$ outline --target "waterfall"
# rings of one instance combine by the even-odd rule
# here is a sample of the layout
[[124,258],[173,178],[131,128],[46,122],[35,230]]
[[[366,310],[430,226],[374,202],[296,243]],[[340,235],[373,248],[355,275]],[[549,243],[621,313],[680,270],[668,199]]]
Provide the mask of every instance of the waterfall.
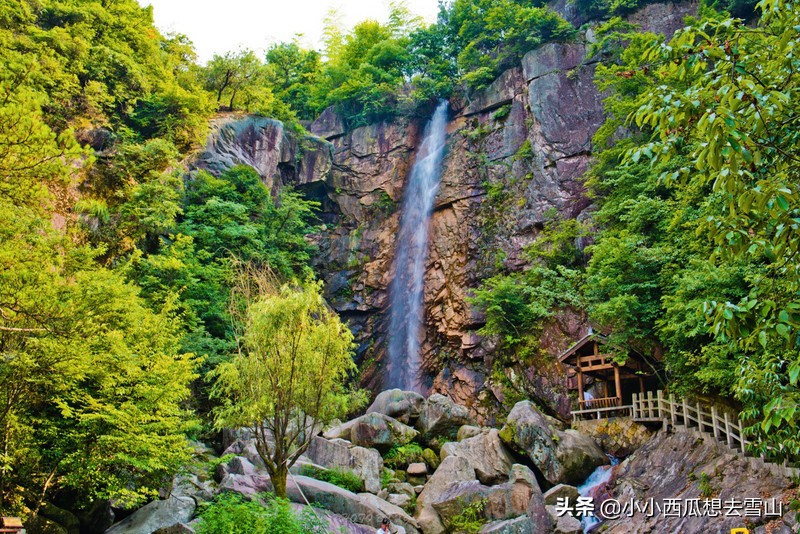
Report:
[[[608,455],[611,464],[597,467],[583,483],[576,487],[580,496],[596,498],[595,492],[599,489],[608,484],[612,476],[614,466],[619,465],[619,459],[612,456]],[[581,517],[581,523],[585,534],[596,530],[603,520],[595,515]],[[595,510],[599,507],[600,502],[595,502]]]
[[390,287],[390,316],[388,373],[385,387],[419,391],[423,389],[420,377],[419,333],[423,322],[423,285],[427,253],[429,220],[432,212],[434,198],[438,189],[446,138],[447,112],[448,103],[442,100],[425,128],[423,139],[408,179],[401,209],[399,228],[396,240],[395,263],[395,274]]

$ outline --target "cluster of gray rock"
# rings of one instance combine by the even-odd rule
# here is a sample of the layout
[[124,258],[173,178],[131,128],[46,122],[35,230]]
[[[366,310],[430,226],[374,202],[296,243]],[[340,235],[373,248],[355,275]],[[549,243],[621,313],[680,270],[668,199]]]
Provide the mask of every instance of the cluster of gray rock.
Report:
[[[484,523],[482,533],[582,532],[579,522],[571,518],[557,518],[552,505],[559,496],[577,496],[577,490],[572,486],[608,460],[590,437],[563,428],[560,422],[542,414],[529,402],[519,402],[508,415],[503,429],[477,427],[468,409],[437,393],[426,399],[415,392],[391,390],[382,392],[363,416],[332,427],[314,438],[306,452],[293,467],[287,485],[288,498],[300,509],[309,502],[324,509],[325,518],[336,532],[342,526],[346,532],[372,534],[384,518],[390,519],[392,533],[437,534],[454,531],[468,512]],[[176,476],[169,497],[149,504],[107,530],[106,534],[192,533],[199,519],[194,518],[198,503],[210,501],[220,492],[235,492],[249,498],[274,489],[247,430],[233,432],[234,438],[222,455],[232,455],[232,459],[217,466],[214,475],[198,470]],[[348,470],[361,480],[363,491],[359,493],[301,474],[329,469]],[[420,453],[404,462],[393,460],[390,470],[383,463],[397,448],[412,444]],[[540,484],[554,487],[544,494]],[[208,455],[210,451],[198,449],[198,453]]]

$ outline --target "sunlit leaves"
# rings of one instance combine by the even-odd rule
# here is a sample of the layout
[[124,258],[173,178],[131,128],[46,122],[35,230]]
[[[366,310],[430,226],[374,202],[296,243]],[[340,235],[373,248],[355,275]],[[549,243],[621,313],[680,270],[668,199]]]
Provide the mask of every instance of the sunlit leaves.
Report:
[[754,274],[747,279],[748,293],[737,301],[707,301],[704,310],[714,336],[742,352],[737,394],[745,404],[745,416],[762,421],[750,430],[759,436],[758,450],[779,456],[800,454],[795,424],[798,399],[798,344],[800,272],[800,187],[800,160],[796,159],[800,142],[800,96],[795,75],[800,63],[794,52],[800,39],[797,29],[800,17],[797,5],[779,0],[762,2],[763,17],[755,29],[736,19],[712,20],[683,29],[666,45],[654,41],[645,56],[651,76],[660,81],[655,92],[640,95],[630,119],[639,127],[653,131],[652,143],[629,153],[630,161],[666,162],[680,154],[689,154],[694,164],[674,178],[685,184],[706,184],[725,200],[723,211],[709,213],[696,235],[707,235],[716,248],[711,258],[717,262],[742,261],[753,263]]

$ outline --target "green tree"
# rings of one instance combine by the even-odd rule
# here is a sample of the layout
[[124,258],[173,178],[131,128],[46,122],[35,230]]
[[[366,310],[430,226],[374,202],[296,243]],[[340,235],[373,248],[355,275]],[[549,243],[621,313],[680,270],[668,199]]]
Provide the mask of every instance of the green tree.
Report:
[[445,25],[454,45],[458,66],[463,80],[474,89],[485,86],[504,70],[518,64],[523,54],[548,41],[565,41],[573,39],[576,31],[570,24],[541,2],[526,0],[456,0],[440,16],[440,24]]
[[207,64],[204,73],[206,88],[216,94],[216,101],[219,107],[224,107],[223,98],[227,99],[227,109],[236,110],[237,95],[241,97],[256,90],[262,84],[265,73],[261,62],[252,50],[245,50],[237,53],[229,52],[224,55],[215,55]]
[[796,416],[800,395],[800,352],[797,347],[800,324],[800,304],[796,297],[800,284],[797,256],[800,245],[798,218],[798,129],[800,118],[796,72],[799,65],[791,50],[797,46],[800,15],[795,5],[778,0],[759,3],[763,15],[755,28],[740,20],[716,16],[688,27],[674,36],[667,46],[653,41],[642,56],[641,65],[623,75],[646,77],[653,88],[639,95],[632,118],[639,127],[653,132],[652,141],[629,152],[628,162],[653,161],[658,165],[686,155],[680,168],[663,170],[662,179],[696,191],[705,188],[719,201],[696,228],[699,235],[709,235],[713,252],[708,259],[717,265],[747,265],[741,292],[728,298],[706,300],[704,310],[716,341],[729,346],[729,354],[738,354],[738,380],[733,390],[744,405],[743,417],[756,423],[748,430],[757,437],[759,452],[780,458],[800,455],[800,435],[797,430]]
[[319,111],[319,104],[315,102],[312,94],[313,86],[318,83],[318,79],[321,74],[322,66],[320,54],[313,50],[303,49],[296,40],[289,43],[278,43],[271,46],[266,53],[266,78],[268,86],[277,98],[288,105],[297,115],[299,119],[313,120]]
[[[309,276],[312,248],[304,236],[313,231],[317,203],[305,200],[287,186],[274,199],[255,170],[246,166],[237,166],[216,176],[200,171],[187,184],[179,204],[180,222],[175,222],[163,232],[154,234],[155,240],[145,240],[124,260],[124,271],[129,280],[135,281],[142,289],[142,295],[157,309],[170,302],[177,295],[174,305],[184,329],[181,345],[183,351],[207,356],[201,373],[205,374],[220,362],[228,360],[236,350],[229,312],[230,290],[235,278],[232,257],[268,267],[284,278]],[[201,413],[207,413],[211,407],[204,382],[195,387],[195,405]],[[120,211],[134,214],[147,213],[135,198]],[[152,206],[171,206],[163,199]]]
[[74,246],[70,239],[51,228],[49,220],[24,207],[1,203],[0,256],[5,267],[0,275],[0,378],[5,386],[0,394],[0,446],[3,452],[0,464],[0,496],[4,509],[22,512],[26,507],[34,511],[56,492],[69,488],[84,499],[111,498],[133,504],[154,496],[166,477],[172,475],[189,454],[184,435],[192,419],[181,403],[187,399],[196,363],[191,355],[178,352],[178,325],[168,305],[158,313],[150,310],[131,285],[118,274],[96,266],[93,250]]
[[288,470],[306,449],[321,424],[343,415],[352,407],[353,397],[344,388],[345,379],[356,369],[352,359],[353,337],[350,331],[326,305],[320,294],[320,284],[313,282],[278,286],[269,273],[245,269],[235,294],[238,354],[232,361],[220,365],[214,372],[215,382],[213,394],[222,403],[215,412],[216,427],[249,427],[256,437],[256,447],[268,470],[277,496],[286,498],[286,481]]

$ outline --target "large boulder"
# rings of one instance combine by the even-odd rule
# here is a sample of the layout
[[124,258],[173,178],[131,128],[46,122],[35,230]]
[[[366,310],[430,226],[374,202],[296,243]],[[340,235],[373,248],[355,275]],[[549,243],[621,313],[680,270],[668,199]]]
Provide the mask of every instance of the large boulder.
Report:
[[[456,516],[463,515],[466,509],[475,505],[482,501],[488,504],[489,497],[492,489],[483,485],[478,480],[454,482],[439,497],[439,498],[431,504],[438,514],[443,525],[450,531],[453,526],[453,520]],[[489,514],[485,505],[481,512],[485,520],[489,518]],[[523,506],[521,511],[517,511],[515,515],[519,515],[525,511],[526,501]],[[501,517],[498,519],[504,519],[507,517]]]
[[246,497],[251,497],[257,494],[274,490],[269,476],[265,474],[243,474],[229,473],[223,478],[218,487],[218,493],[225,492],[231,492],[238,493]]
[[42,516],[34,515],[36,516],[29,517],[25,522],[25,532],[28,532],[40,534],[70,534],[70,531],[66,528],[58,523]]
[[478,435],[484,430],[480,427],[471,425],[463,425],[458,429],[456,440],[461,441]]
[[216,175],[238,165],[245,164],[256,170],[269,190],[275,190],[283,184],[292,184],[298,186],[323,183],[329,175],[332,165],[332,147],[330,143],[315,137],[301,137],[287,130],[280,121],[258,116],[250,116],[237,120],[216,121],[205,150],[194,159],[194,167],[206,170]]
[[500,439],[498,430],[492,429],[486,432],[482,432],[477,435],[458,442],[449,442],[443,445],[440,455],[443,459],[451,455],[465,458],[475,470],[478,480],[482,483],[488,485],[498,484],[507,481],[510,469],[514,462],[512,458]]
[[440,394],[434,394],[429,397],[423,407],[416,425],[421,434],[427,437],[433,437],[442,436],[453,439],[457,436],[458,430],[462,425],[474,425],[475,423],[467,408],[457,404],[449,398]]
[[462,481],[476,480],[475,471],[466,459],[461,457],[451,456],[446,458],[430,478],[417,499],[415,518],[425,534],[441,534],[445,532],[445,528],[432,504],[455,483]]
[[555,524],[555,532],[558,534],[581,534],[583,531],[583,527],[580,521],[570,514],[565,514],[559,515],[556,507],[549,504],[546,508],[551,518]]
[[309,125],[308,130],[313,134],[330,140],[334,138],[339,137],[345,133],[344,123],[341,116],[336,110],[335,106],[330,106],[323,111],[318,118]]
[[255,438],[251,439],[237,439],[228,447],[223,452],[222,456],[232,455],[244,457],[254,465],[256,469],[265,470],[266,466],[264,462],[257,451]]
[[[481,512],[486,520],[506,520],[528,514],[532,499],[536,497],[543,507],[541,492],[533,472],[527,467],[518,464],[513,466],[510,474],[511,478],[509,482],[494,486],[485,486],[476,481],[468,481],[455,483],[436,500],[432,505],[437,511],[444,525],[451,527],[454,518],[464,513],[465,509],[472,504],[479,502],[483,503]],[[542,514],[547,512],[542,508]]]
[[358,419],[354,419],[332,427],[323,432],[322,436],[327,439],[332,440],[337,439],[341,439],[349,441],[351,438],[351,431]]
[[655,432],[643,424],[624,417],[612,417],[612,418],[578,420],[572,422],[572,428],[583,434],[589,435],[600,446],[602,450],[616,457],[627,457],[640,448],[652,438]]
[[358,494],[365,502],[379,510],[387,516],[393,524],[401,526],[405,529],[407,534],[419,534],[419,523],[400,507],[369,493]]
[[[376,528],[380,526],[381,521],[390,516],[382,509],[390,510],[394,515],[400,509],[379,499],[371,494],[362,494],[358,495],[338,486],[301,475],[296,475],[288,478],[287,483],[287,496],[289,500],[295,503],[303,504],[307,501],[339,515],[349,518],[354,522],[368,525]],[[244,475],[228,474],[219,485],[219,492],[230,491],[239,493],[246,497],[251,498],[257,494],[275,490],[269,477],[265,475]],[[413,519],[409,522],[413,527]],[[406,513],[405,518],[411,519]]]
[[87,532],[103,532],[112,526],[115,521],[115,514],[111,505],[111,501],[107,500],[97,500],[85,509],[77,512],[83,530]]
[[253,475],[258,474],[260,470],[256,468],[250,460],[241,456],[234,456],[226,465],[226,473],[231,473],[241,475]]
[[424,397],[418,393],[411,391],[405,391],[398,389],[392,389],[380,392],[365,413],[373,413],[380,413],[396,419],[405,424],[413,424],[418,418],[425,402]]
[[[80,521],[76,515],[69,511],[58,507],[50,503],[44,503],[38,512],[40,516],[51,521],[64,528],[68,534],[78,534],[80,531]],[[29,527],[32,532],[36,531]]]
[[376,493],[382,488],[380,479],[383,462],[382,458],[376,450],[358,446],[354,446],[345,440],[330,440],[320,437],[314,437],[305,453],[306,457],[314,463],[327,468],[340,468],[352,471],[364,482],[364,488],[367,492]]
[[543,414],[529,401],[520,401],[513,408],[507,417],[506,423],[498,436],[510,447],[520,453],[527,455],[548,481],[554,484],[561,482],[564,471],[556,453],[557,445],[554,438],[557,431]]
[[527,455],[548,481],[553,484],[564,483],[576,485],[584,481],[597,466],[609,464],[609,459],[591,438],[574,430],[558,430],[556,423],[542,413],[529,401],[518,402],[508,415],[506,424],[500,432],[500,438],[513,449],[520,453]]
[[[362,524],[352,522],[350,519],[321,508],[312,507],[313,514],[320,518],[327,526],[328,532],[336,533],[359,534],[375,534],[375,528]],[[292,508],[297,515],[304,513],[309,507],[301,504],[293,503]]]
[[136,534],[151,533],[162,528],[173,526],[177,523],[188,523],[194,513],[196,506],[195,502],[192,498],[172,496],[170,499],[154,501],[141,508],[128,517],[106,530],[106,534]]
[[415,439],[419,435],[417,431],[395,419],[379,413],[370,413],[355,419],[350,434],[350,441],[356,445],[366,447],[373,447],[386,452],[394,445],[404,445]]
[[[180,473],[174,477],[170,495],[174,497],[188,497],[194,499],[195,503],[207,502],[213,500],[216,488],[208,474],[201,471],[197,473]],[[240,458],[245,462],[249,463],[246,459]]]
[[480,531],[480,534],[537,534],[542,531],[536,528],[534,524],[528,516],[522,516],[514,519],[499,521],[493,521],[484,525]]
[[410,498],[416,497],[416,492],[413,485],[403,482],[394,482],[388,484],[386,490],[391,494],[399,494],[406,495]]
[[161,528],[153,532],[152,534],[195,534],[195,530],[190,526],[184,523],[177,523],[172,526]]
[[563,467],[563,471],[560,481],[569,484],[576,485],[582,483],[598,466],[610,464],[609,459],[591,437],[573,430],[557,431],[558,443],[556,451],[557,459]]
[[567,499],[570,502],[575,502],[579,496],[579,492],[575,486],[564,484],[559,484],[546,491],[543,496],[546,504],[555,506],[559,500]]

